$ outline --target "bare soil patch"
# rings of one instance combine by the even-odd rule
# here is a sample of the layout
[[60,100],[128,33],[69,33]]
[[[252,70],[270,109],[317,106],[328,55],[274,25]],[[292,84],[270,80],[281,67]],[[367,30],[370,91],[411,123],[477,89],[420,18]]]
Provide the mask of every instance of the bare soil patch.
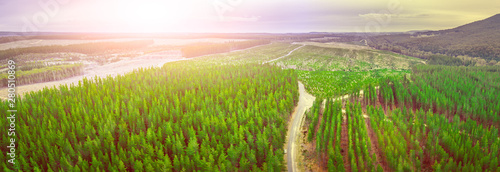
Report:
[[326,167],[324,167],[320,166],[320,162],[318,162],[318,155],[316,152],[316,143],[315,141],[311,142],[307,142],[307,137],[308,131],[306,127],[303,127],[300,136],[301,153],[298,160],[299,160],[299,169],[305,172],[324,172],[328,171]]
[[311,45],[320,47],[331,48],[341,48],[358,50],[365,49],[373,49],[367,46],[362,46],[358,45],[350,44],[335,42],[324,43],[314,42],[299,42],[300,44]]
[[365,118],[365,123],[367,127],[367,133],[370,138],[371,145],[372,147],[370,151],[371,156],[372,155],[375,154],[377,159],[377,161],[373,163],[374,167],[377,167],[380,163],[380,165],[385,172],[390,172],[391,170],[388,165],[387,161],[385,157],[379,149],[378,140],[378,139],[371,126],[371,121]]
[[343,157],[344,165],[345,168],[347,172],[349,172],[351,171],[350,160],[349,162],[348,152],[349,146],[348,148],[349,143],[348,136],[348,121],[346,117],[347,116],[344,116],[342,125],[341,138],[341,153]]

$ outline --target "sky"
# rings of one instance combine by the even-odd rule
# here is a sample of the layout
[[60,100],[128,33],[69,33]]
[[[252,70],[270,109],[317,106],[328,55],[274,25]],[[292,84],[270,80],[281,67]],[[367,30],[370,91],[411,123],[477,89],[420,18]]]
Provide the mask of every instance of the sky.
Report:
[[395,32],[415,30],[435,30],[446,29],[455,27],[492,16],[500,12],[500,3],[496,0],[348,0],[0,0],[0,31],[31,32],[174,32],[254,32],[287,33],[320,32]]

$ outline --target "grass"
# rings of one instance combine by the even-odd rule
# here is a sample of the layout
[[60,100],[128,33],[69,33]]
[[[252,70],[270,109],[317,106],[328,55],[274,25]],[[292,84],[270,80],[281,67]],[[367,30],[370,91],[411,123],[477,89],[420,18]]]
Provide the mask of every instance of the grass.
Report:
[[387,68],[390,69],[396,69],[400,70],[404,69],[408,69],[414,64],[421,63],[421,60],[414,58],[397,54],[368,49],[351,49],[327,47],[322,47],[311,45],[306,45],[306,46],[296,51],[287,57],[279,60],[273,63],[281,66],[303,70],[313,71],[316,70],[339,71],[362,71]]
[[389,76],[394,76],[399,77],[409,73],[410,67],[416,64],[422,64],[421,60],[415,58],[388,52],[369,49],[353,49],[318,45],[307,45],[297,50],[289,56],[288,56],[272,63],[282,67],[295,69],[301,81],[303,82],[308,92],[317,97],[327,98],[350,93],[356,91],[369,84],[377,84],[379,80]]
[[226,64],[232,64],[255,63],[262,63],[286,55],[290,51],[301,45],[294,45],[286,43],[273,43],[271,44],[265,45],[258,47],[245,50],[227,53],[210,55],[203,56],[195,58],[195,59],[204,61],[205,65]]
[[402,77],[404,74],[408,74],[411,72],[408,70],[402,70],[380,69],[381,70],[361,71],[356,72],[336,71],[312,71],[296,70],[299,78],[303,83],[308,92],[316,97],[320,97],[324,98],[333,97],[350,93],[355,90],[358,90],[369,84],[375,84],[379,82],[379,80],[390,76]]

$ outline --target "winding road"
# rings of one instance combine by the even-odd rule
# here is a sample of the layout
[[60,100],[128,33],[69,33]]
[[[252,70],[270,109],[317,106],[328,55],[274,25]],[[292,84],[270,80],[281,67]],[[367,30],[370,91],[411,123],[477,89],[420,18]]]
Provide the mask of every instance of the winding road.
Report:
[[288,132],[287,155],[287,167],[289,172],[298,171],[297,166],[295,159],[298,154],[297,150],[300,149],[296,147],[300,144],[298,144],[298,139],[300,132],[300,130],[304,116],[305,111],[312,106],[315,99],[315,97],[306,92],[303,84],[299,80],[299,101],[297,106],[295,110],[292,115],[292,119],[293,121],[291,126]]
[[[166,63],[181,60],[189,60],[178,55],[174,55],[170,57],[166,57],[160,58],[153,54],[148,54],[135,59],[126,60],[101,66],[97,66],[93,68],[85,70],[85,74],[61,80],[41,83],[36,83],[17,87],[17,93],[22,96],[22,95],[32,91],[40,90],[46,87],[56,87],[63,84],[74,84],[86,77],[105,77],[109,75],[114,76],[132,71],[138,68],[143,67],[160,66]],[[292,121],[288,131],[287,154],[287,165],[288,171],[298,171],[297,166],[296,158],[300,149],[298,146],[299,140],[298,140],[305,111],[311,107],[312,107],[315,97],[306,92],[304,85],[299,80],[298,84],[299,88],[299,101],[297,106],[292,114]],[[285,55],[269,61],[263,63],[269,63],[286,57],[290,55],[295,51],[305,46],[303,43],[302,45],[292,50]],[[2,93],[8,93],[4,87],[0,91],[0,99],[6,99],[7,96]],[[250,47],[255,48],[260,46]]]
[[[288,172],[294,172],[301,171],[297,167],[297,163],[296,158],[300,149],[300,148],[296,147],[300,144],[298,139],[300,134],[300,129],[302,126],[302,122],[305,116],[304,115],[305,111],[311,107],[312,107],[313,103],[316,98],[310,94],[306,92],[304,85],[299,81],[299,101],[297,106],[294,112],[293,112],[291,120],[293,120],[289,129],[288,134],[288,138],[286,155],[287,159],[287,166]],[[335,101],[349,98],[349,95],[345,95],[340,97],[333,99]],[[322,103],[322,108],[324,108],[326,102],[326,98]],[[363,90],[359,90],[361,95],[364,93]],[[345,113],[345,111],[343,108],[342,112]],[[379,89],[378,85],[375,89]],[[366,118],[368,116],[363,116]]]
[[[270,60],[266,62],[263,63],[269,63],[280,59],[286,57],[290,55],[295,51],[305,46],[305,44],[302,44],[302,45],[292,50],[287,54],[285,55],[272,60]],[[296,43],[291,43],[294,44]]]

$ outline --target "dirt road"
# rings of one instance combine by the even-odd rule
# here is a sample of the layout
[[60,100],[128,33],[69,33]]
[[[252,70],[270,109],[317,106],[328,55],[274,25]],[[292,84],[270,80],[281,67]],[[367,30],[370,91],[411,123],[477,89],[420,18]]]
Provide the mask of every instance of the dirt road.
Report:
[[299,86],[299,102],[292,115],[293,122],[288,132],[287,155],[287,167],[289,172],[298,171],[297,166],[295,159],[299,152],[296,150],[299,150],[298,143],[298,139],[296,140],[299,136],[305,111],[311,107],[312,107],[315,97],[306,92],[304,85],[300,82],[298,82]]
[[[154,53],[152,54],[148,54],[143,56],[128,60],[123,60],[118,62],[107,64],[100,66],[91,67],[87,67],[84,72],[84,75],[76,76],[68,78],[62,80],[25,85],[17,86],[16,89],[17,94],[21,96],[32,91],[37,91],[47,87],[51,88],[55,86],[56,87],[63,84],[76,84],[85,77],[89,78],[98,77],[104,78],[108,76],[108,75],[112,76],[121,75],[132,71],[135,69],[147,67],[160,67],[164,64],[168,62],[178,61],[183,60],[187,60],[186,58],[182,57],[180,53],[167,56],[163,55],[163,56],[158,55],[158,53]],[[0,91],[0,99],[5,100],[7,97],[7,88],[2,88]]]
[[301,46],[296,48],[292,50],[287,54],[285,55],[272,60],[270,60],[266,62],[263,63],[269,63],[280,59],[286,57],[290,55],[295,51],[305,46],[303,43]]

